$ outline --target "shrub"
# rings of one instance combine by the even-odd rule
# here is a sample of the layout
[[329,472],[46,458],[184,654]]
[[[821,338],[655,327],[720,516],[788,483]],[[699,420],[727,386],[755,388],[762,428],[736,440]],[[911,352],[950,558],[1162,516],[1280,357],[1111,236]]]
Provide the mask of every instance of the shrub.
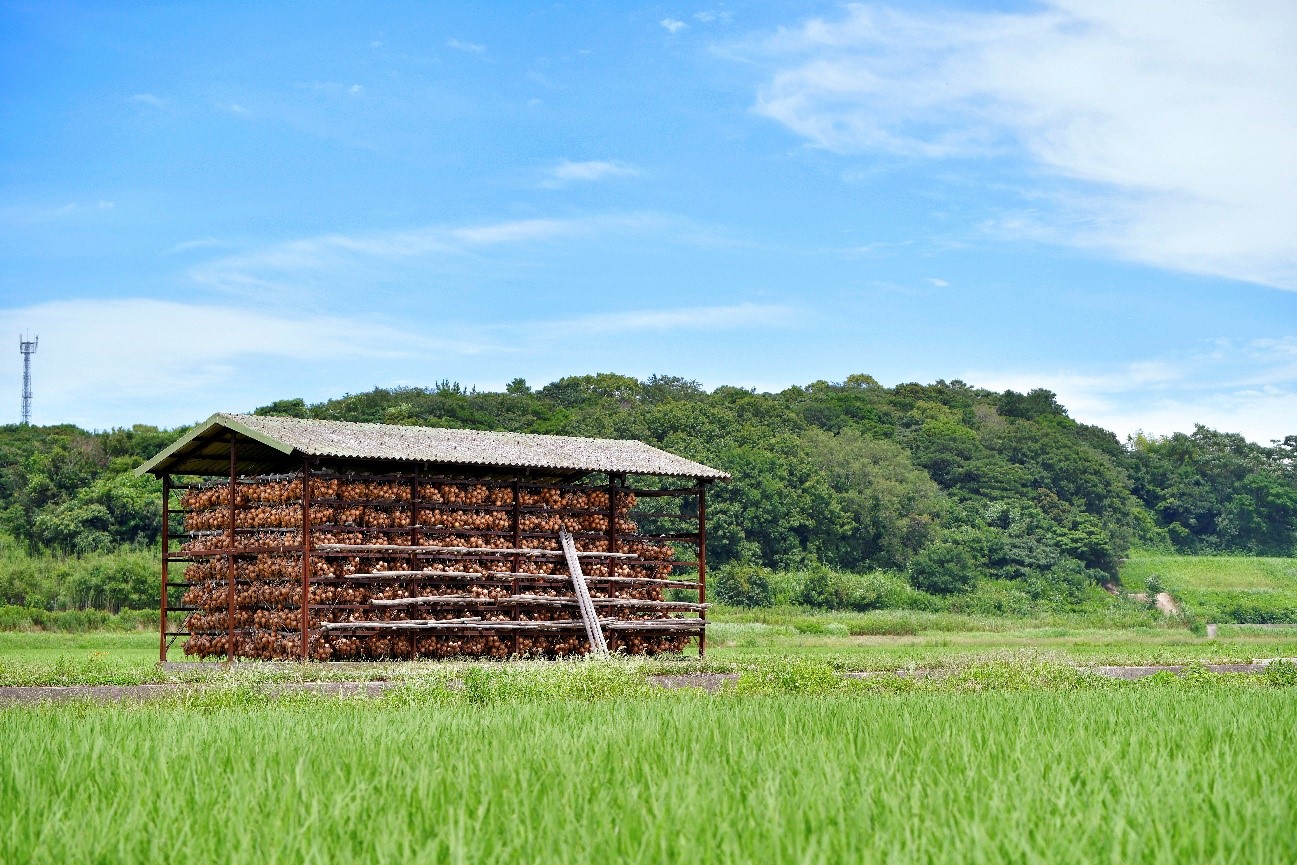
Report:
[[718,602],[734,606],[747,607],[770,607],[774,602],[774,592],[771,583],[771,571],[758,565],[736,563],[716,569],[711,576],[708,587],[711,595]]
[[884,571],[874,571],[862,574],[835,570],[821,565],[805,571],[795,600],[804,605],[825,609],[867,611],[876,609],[913,607],[928,608],[931,600],[917,592],[901,577]]
[[909,571],[911,583],[920,590],[940,595],[952,594],[966,590],[978,581],[985,569],[973,552],[963,545],[947,542],[940,542],[929,545],[912,560]]
[[146,609],[157,605],[160,574],[157,550],[127,548],[108,553],[95,553],[78,556],[30,554],[11,541],[0,541],[0,603],[35,608],[58,609],[95,607],[112,611],[125,608]]
[[798,601],[804,605],[824,609],[841,609],[847,607],[847,603],[845,587],[838,573],[824,566],[816,566],[807,570],[801,585]]
[[100,610],[72,610],[52,611],[12,605],[0,605],[0,631],[28,631],[37,630],[80,633],[98,630],[117,630],[124,631],[157,628],[161,615],[157,609],[145,610],[126,610],[113,614]]
[[1280,659],[1272,662],[1266,666],[1265,673],[1266,683],[1274,687],[1297,687],[1297,665],[1290,661]]
[[951,598],[950,611],[976,615],[997,616],[1025,616],[1031,614],[1033,607],[1032,598],[1015,581],[983,580],[971,592]]

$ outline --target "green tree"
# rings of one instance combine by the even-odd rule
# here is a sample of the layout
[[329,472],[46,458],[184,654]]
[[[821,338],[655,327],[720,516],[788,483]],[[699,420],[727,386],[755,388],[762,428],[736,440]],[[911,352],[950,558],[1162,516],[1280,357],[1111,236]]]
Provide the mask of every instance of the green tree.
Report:
[[852,427],[836,435],[812,428],[802,435],[803,446],[812,462],[823,472],[836,495],[839,507],[852,521],[849,531],[826,543],[824,553],[831,562],[843,567],[904,568],[910,558],[930,540],[943,510],[943,497],[937,485],[926,472],[914,465],[905,449],[893,442],[868,438]]

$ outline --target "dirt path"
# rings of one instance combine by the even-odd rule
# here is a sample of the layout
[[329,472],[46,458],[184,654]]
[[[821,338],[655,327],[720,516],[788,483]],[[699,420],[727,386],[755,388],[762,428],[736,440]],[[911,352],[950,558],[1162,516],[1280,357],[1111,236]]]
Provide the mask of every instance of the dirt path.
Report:
[[1179,615],[1182,611],[1180,607],[1169,593],[1165,592],[1161,592],[1156,595],[1154,600],[1156,609],[1167,615]]
[[[157,699],[202,690],[201,686],[185,683],[164,683],[160,684],[79,686],[0,686],[0,704],[15,702],[59,701],[86,699],[106,701]],[[337,682],[285,683],[272,686],[275,691],[281,693],[310,692],[327,695],[352,696],[377,696],[400,683],[385,681]]]

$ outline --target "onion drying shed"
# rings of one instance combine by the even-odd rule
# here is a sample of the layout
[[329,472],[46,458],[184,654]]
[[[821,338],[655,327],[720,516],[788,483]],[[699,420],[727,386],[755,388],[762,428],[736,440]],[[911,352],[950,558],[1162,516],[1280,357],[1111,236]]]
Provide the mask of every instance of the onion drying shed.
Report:
[[164,492],[160,656],[165,662],[171,642],[183,637],[186,655],[330,660],[462,657],[566,656],[607,649],[648,654],[680,651],[696,637],[701,655],[706,643],[706,497],[708,485],[729,475],[640,442],[217,413],[136,471],[161,477]]

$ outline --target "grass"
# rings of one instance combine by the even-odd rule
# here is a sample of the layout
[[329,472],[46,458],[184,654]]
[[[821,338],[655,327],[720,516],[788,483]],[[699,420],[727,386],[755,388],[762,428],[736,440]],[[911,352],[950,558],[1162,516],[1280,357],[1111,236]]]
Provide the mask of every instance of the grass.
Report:
[[822,862],[1187,861],[1290,862],[1297,858],[1297,802],[1287,781],[1297,773],[1297,754],[1288,745],[1297,714],[1293,688],[1260,677],[1228,678],[1201,673],[1180,681],[1108,682],[1063,669],[990,666],[944,680],[885,678],[844,683],[822,665],[771,663],[727,694],[711,696],[649,689],[632,669],[608,664],[475,668],[458,691],[419,684],[379,699],[266,696],[244,686],[155,703],[22,706],[0,710],[0,858],[5,863],[398,861],[455,862]]
[[[1134,628],[1095,627],[1089,620],[1055,616],[1032,619],[1009,619],[895,611],[864,613],[818,613],[801,608],[755,610],[715,609],[706,661],[682,659],[654,661],[655,668],[685,672],[700,669],[735,672],[790,658],[820,661],[841,670],[877,671],[958,666],[997,659],[1044,660],[1061,664],[1179,664],[1195,662],[1249,662],[1255,658],[1297,657],[1297,630],[1222,628],[1216,640],[1200,636],[1174,622]],[[0,632],[0,685],[41,684],[129,684],[219,676],[208,671],[164,672],[156,668],[157,638],[151,631],[90,633]],[[240,664],[241,668],[258,677],[307,678],[419,678],[456,665],[424,661],[416,664],[375,664],[359,669],[353,666]],[[172,659],[186,660],[179,647],[173,647]]]
[[1297,623],[1297,559],[1235,556],[1185,556],[1135,551],[1121,570],[1122,582],[1129,591],[1144,591],[1154,576],[1182,604],[1187,614],[1202,621],[1232,623]]
[[[1287,780],[1297,775],[1291,732],[1297,722],[1297,666],[1280,663],[1258,676],[1216,675],[1191,662],[1297,656],[1297,630],[1222,626],[1215,640],[1124,603],[1112,611],[1010,618],[896,610],[822,613],[802,608],[714,609],[707,659],[511,664],[240,665],[234,670],[159,671],[156,631],[0,631],[0,684],[187,682],[193,686],[156,702],[35,704],[0,707],[0,861],[9,865],[81,861],[242,863],[319,861],[536,862],[789,862],[1220,861],[1297,862],[1297,801]],[[1231,560],[1138,556],[1123,575],[1135,591],[1154,573],[1175,592],[1284,592],[1285,564]],[[380,698],[332,698],[277,690],[286,680],[393,679],[398,686]],[[738,671],[738,682],[717,695],[654,688],[650,673]],[[1110,681],[1083,668],[1094,663],[1191,663],[1183,679],[1163,673],[1137,682]],[[928,675],[841,676],[842,671],[893,671],[924,667]]]
[[[1131,601],[1117,602],[1105,609],[1015,617],[898,610],[824,612],[801,607],[747,608],[719,607],[712,610],[707,669],[735,670],[789,657],[819,660],[844,670],[888,670],[950,666],[1008,657],[1041,659],[1064,664],[1177,664],[1195,662],[1246,662],[1258,658],[1297,657],[1297,629],[1253,629],[1223,626],[1215,640],[1189,628],[1190,621],[1239,621],[1226,617],[1209,618],[1217,609],[1196,605],[1211,592],[1237,605],[1256,596],[1297,599],[1297,560],[1180,556],[1136,552],[1121,573],[1128,590],[1141,591],[1154,574],[1188,606],[1187,618],[1167,618]],[[0,684],[118,684],[200,678],[203,673],[171,674],[156,669],[157,635],[148,629],[78,633],[0,630]],[[373,677],[419,675],[438,664],[376,665],[361,672],[314,666],[291,673],[291,677]],[[697,662],[661,662],[664,666],[684,670],[699,668]],[[127,627],[129,613],[114,617],[114,627]],[[175,661],[187,660],[176,643],[170,657]],[[265,671],[265,666],[248,665],[247,669]]]

